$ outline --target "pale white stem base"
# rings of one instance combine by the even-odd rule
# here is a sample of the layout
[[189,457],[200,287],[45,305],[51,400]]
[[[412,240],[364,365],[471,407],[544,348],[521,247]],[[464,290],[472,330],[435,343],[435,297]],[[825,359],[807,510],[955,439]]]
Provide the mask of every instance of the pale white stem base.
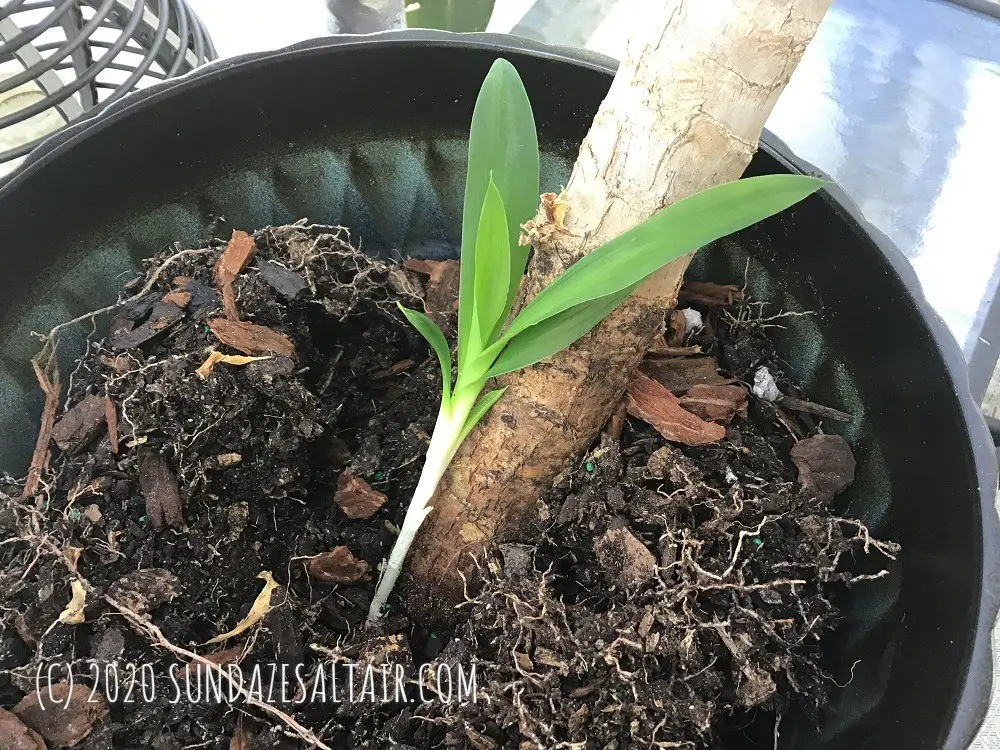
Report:
[[420,527],[433,508],[428,505],[459,446],[464,426],[475,401],[475,395],[470,399],[455,399],[450,407],[443,407],[439,413],[428,449],[419,481],[409,505],[398,537],[384,566],[367,616],[367,625],[371,626],[381,618],[383,610],[402,570],[405,559]]

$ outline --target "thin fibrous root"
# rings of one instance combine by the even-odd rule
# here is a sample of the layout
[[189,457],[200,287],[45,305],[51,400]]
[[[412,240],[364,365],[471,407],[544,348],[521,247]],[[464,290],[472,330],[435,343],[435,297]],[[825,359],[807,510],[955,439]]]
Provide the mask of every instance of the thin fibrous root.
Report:
[[239,683],[231,679],[226,671],[210,660],[196,653],[175,645],[168,640],[157,626],[112,597],[105,594],[104,599],[132,624],[134,628],[147,637],[152,646],[162,648],[215,671],[217,675],[235,689],[246,702],[283,723],[296,735],[311,746],[325,750],[333,750],[322,741],[313,732],[302,725],[293,717],[276,707],[256,698]]
[[204,254],[216,250],[216,248],[193,249],[181,250],[165,259],[151,274],[140,291],[129,297],[102,308],[85,313],[75,318],[57,325],[51,329],[47,336],[41,337],[48,342],[54,342],[59,331],[70,326],[92,319],[138,300],[150,292],[165,269],[178,259],[190,255]]

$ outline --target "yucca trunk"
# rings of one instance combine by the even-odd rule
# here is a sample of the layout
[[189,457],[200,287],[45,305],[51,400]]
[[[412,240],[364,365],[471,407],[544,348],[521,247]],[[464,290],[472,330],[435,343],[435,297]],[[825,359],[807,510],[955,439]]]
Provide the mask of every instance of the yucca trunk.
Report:
[[[703,189],[739,178],[754,154],[763,125],[832,0],[675,0],[649,4],[637,20],[622,65],[582,147],[564,196],[569,206],[564,226],[558,226],[544,202],[530,232],[535,253],[520,293],[522,305],[583,255],[651,216],[659,209]],[[676,297],[688,260],[684,257],[659,271],[590,334],[546,362],[500,379],[508,391],[459,450],[431,502],[434,509],[422,528],[412,555],[412,602],[440,618],[463,593],[462,572],[468,575],[486,545],[515,538],[537,517],[536,504],[558,473],[590,445],[610,415]]]

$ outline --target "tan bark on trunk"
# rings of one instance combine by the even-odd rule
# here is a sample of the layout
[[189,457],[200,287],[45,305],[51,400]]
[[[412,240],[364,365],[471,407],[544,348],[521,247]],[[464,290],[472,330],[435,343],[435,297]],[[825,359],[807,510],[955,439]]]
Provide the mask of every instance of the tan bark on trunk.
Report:
[[[831,0],[675,0],[644,5],[620,68],[581,148],[565,196],[568,206],[564,229],[555,224],[543,206],[529,233],[536,251],[522,287],[522,304],[583,255],[654,214],[658,209],[708,187],[740,178],[754,153],[763,125],[829,5]],[[507,393],[466,441],[440,485],[412,556],[413,604],[435,601],[434,592],[454,602],[463,592],[457,570],[469,571],[472,555],[479,555],[486,544],[513,539],[536,515],[536,505],[557,474],[590,445],[620,399],[629,380],[663,321],[664,311],[673,306],[689,259],[683,257],[654,275],[602,324],[567,351],[524,371],[503,378]]]

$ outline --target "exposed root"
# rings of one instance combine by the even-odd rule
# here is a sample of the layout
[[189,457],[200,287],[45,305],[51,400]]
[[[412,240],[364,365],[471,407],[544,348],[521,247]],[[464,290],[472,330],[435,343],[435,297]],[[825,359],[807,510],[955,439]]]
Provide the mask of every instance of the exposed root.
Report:
[[147,294],[151,292],[165,270],[178,260],[187,256],[203,254],[215,251],[215,248],[184,249],[174,253],[158,264],[148,276],[144,285],[136,294],[107,306],[85,313],[75,318],[57,325],[42,339],[54,347],[59,332],[67,328],[82,322],[95,319],[99,316],[139,300]]
[[45,395],[39,431],[27,476],[22,492],[22,498],[33,497],[37,492],[43,472],[48,469],[51,452],[50,446],[52,429],[54,425],[60,392],[59,372],[56,356],[57,345],[51,337],[38,355],[30,361],[39,385]]
[[249,705],[253,706],[287,726],[293,733],[312,747],[328,750],[333,750],[318,738],[313,732],[300,724],[295,718],[278,708],[257,698],[243,687],[241,682],[231,679],[228,672],[215,663],[196,653],[178,646],[169,641],[158,627],[109,595],[105,595],[104,599],[130,622],[134,629],[147,638],[153,647],[165,649],[176,655],[214,671],[219,678],[223,680]]

